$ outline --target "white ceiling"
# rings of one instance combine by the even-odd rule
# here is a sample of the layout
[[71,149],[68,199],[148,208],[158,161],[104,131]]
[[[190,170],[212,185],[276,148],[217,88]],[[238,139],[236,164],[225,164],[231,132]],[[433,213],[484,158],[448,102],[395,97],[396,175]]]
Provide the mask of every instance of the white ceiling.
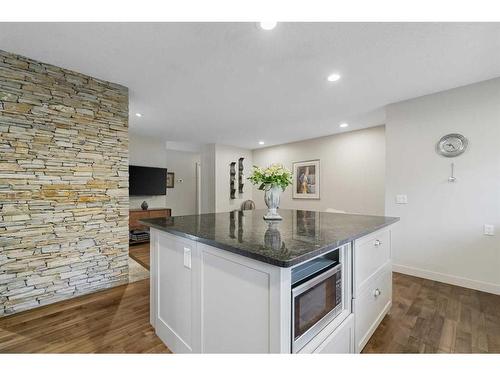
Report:
[[[130,90],[130,126],[132,132],[161,137],[174,142],[220,143],[258,149],[258,140],[265,140],[266,146],[340,132],[338,123],[346,121],[350,124],[349,130],[384,124],[384,108],[387,104],[500,76],[500,23],[281,23],[272,31],[261,30],[253,23],[19,23],[0,23],[0,49],[19,54],[128,86]],[[333,71],[343,75],[340,81],[332,84],[325,79]],[[135,112],[144,113],[142,118],[134,117]]]

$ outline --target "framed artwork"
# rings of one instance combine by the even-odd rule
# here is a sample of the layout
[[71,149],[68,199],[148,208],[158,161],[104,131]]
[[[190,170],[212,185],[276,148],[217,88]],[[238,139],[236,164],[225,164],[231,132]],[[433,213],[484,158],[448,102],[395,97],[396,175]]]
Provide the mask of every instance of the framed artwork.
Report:
[[293,163],[293,192],[292,197],[295,199],[320,199],[320,160],[311,160],[307,161],[297,162]]
[[166,187],[169,188],[174,188],[175,174],[172,172],[167,172]]

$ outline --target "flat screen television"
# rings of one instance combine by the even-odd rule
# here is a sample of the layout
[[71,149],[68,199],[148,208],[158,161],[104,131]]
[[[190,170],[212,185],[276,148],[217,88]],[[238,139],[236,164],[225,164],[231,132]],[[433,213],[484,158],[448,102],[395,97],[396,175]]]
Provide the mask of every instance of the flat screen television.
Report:
[[161,195],[166,195],[166,190],[167,168],[146,167],[129,165],[129,195],[134,196]]

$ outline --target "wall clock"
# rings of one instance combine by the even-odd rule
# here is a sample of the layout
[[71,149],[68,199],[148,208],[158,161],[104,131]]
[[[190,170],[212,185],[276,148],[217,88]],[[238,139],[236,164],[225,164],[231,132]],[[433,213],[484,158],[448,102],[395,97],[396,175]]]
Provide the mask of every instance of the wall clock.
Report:
[[465,152],[468,144],[468,140],[464,136],[460,134],[453,133],[444,136],[437,142],[436,149],[437,153],[443,156],[448,157],[455,157],[460,155]]

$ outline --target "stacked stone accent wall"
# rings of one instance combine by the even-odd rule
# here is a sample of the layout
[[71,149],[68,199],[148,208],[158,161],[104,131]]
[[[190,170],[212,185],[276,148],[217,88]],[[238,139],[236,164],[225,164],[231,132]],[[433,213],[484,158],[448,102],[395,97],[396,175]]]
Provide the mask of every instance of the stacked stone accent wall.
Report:
[[128,282],[128,92],[127,88],[0,50],[0,316],[18,312]]

